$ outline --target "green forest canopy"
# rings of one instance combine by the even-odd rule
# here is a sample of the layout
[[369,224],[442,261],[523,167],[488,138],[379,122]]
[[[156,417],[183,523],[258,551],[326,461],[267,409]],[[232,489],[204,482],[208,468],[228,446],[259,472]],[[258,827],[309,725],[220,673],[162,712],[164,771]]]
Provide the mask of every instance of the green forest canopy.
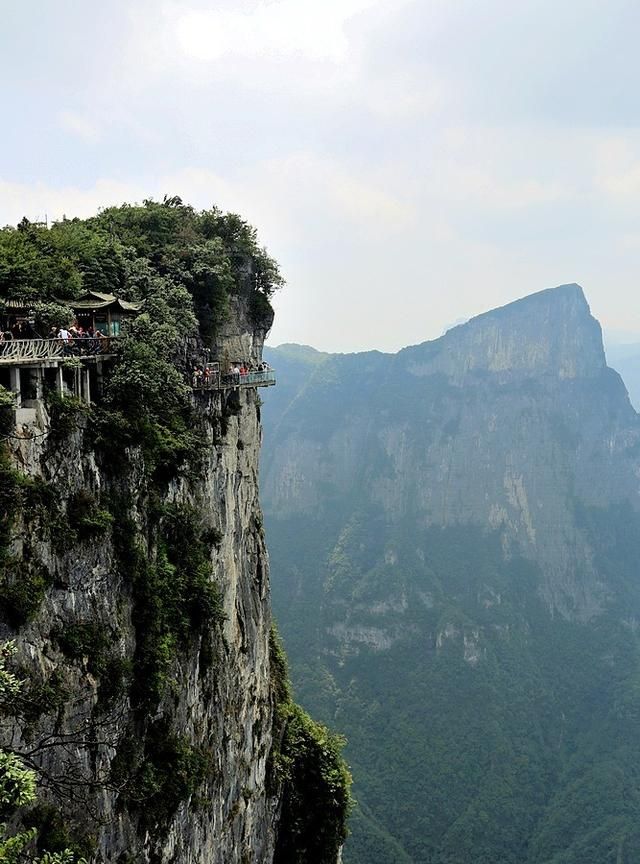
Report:
[[200,336],[205,347],[212,348],[218,330],[228,314],[231,297],[241,297],[256,327],[268,329],[273,318],[270,296],[284,283],[276,263],[258,243],[256,230],[236,214],[224,213],[216,207],[198,212],[175,197],[158,202],[146,200],[141,204],[107,208],[89,219],[65,219],[49,228],[23,220],[18,226],[0,229],[0,299],[15,298],[33,300],[37,316],[39,308],[52,322],[56,308],[62,316],[70,310],[64,303],[89,290],[105,292],[139,304],[142,313],[128,325],[118,347],[118,361],[108,378],[102,407],[93,409],[92,429],[116,455],[132,443],[142,447],[150,465],[163,465],[173,474],[197,447],[199,436],[195,430],[188,379],[178,360],[187,340]]
[[166,196],[161,203],[146,199],[142,205],[124,205],[105,209],[89,219],[64,219],[48,228],[25,219],[16,227],[6,227],[0,230],[0,298],[18,297],[47,302],[71,300],[88,290],[112,293],[126,300],[151,303],[155,298],[183,306],[185,315],[195,310],[204,342],[210,343],[227,309],[230,295],[246,295],[255,319],[270,322],[271,312],[269,297],[283,282],[277,264],[258,243],[256,230],[236,214],[224,213],[217,208],[197,211],[179,198]]

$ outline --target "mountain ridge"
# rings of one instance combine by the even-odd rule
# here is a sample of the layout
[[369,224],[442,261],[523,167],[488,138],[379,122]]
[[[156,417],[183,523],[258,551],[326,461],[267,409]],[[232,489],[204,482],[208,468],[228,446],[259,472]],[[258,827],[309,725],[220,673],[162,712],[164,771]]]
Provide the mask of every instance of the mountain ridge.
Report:
[[[292,662],[294,684],[303,703],[345,732],[360,805],[345,852],[346,864],[493,862],[501,864],[582,864],[587,861],[634,864],[640,854],[640,835],[625,813],[640,815],[640,784],[632,766],[640,761],[637,671],[640,667],[637,622],[640,618],[640,423],[620,376],[605,364],[601,332],[578,285],[548,290],[477,317],[435,340],[388,355],[331,355],[311,370],[273,352],[266,355],[293,384],[266,404],[262,489],[272,565],[275,607]],[[628,810],[617,790],[627,788]]]

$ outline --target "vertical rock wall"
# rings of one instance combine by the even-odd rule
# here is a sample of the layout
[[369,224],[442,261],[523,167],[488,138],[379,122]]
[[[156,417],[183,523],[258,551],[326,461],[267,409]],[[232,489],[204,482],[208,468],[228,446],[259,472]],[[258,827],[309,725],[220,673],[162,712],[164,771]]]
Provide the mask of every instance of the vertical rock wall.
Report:
[[[41,775],[40,798],[55,806],[73,837],[83,837],[96,862],[168,862],[222,864],[272,861],[279,801],[267,792],[267,762],[270,755],[273,709],[268,652],[270,620],[268,565],[258,493],[258,460],[261,437],[259,394],[250,389],[233,393],[206,393],[195,396],[207,446],[205,460],[166,488],[160,501],[151,501],[144,488],[141,454],[131,453],[125,473],[95,457],[91,419],[79,411],[68,428],[55,430],[46,416],[42,428],[20,428],[9,442],[12,463],[39,489],[47,489],[50,512],[66,512],[77,493],[129,504],[111,505],[112,521],[101,531],[79,538],[48,522],[41,509],[24,509],[16,522],[12,550],[22,572],[45,574],[42,599],[25,624],[6,617],[0,637],[18,639],[18,671],[26,677],[24,715],[3,727],[1,744],[25,753]],[[150,507],[188,506],[209,532],[213,579],[219,590],[224,619],[179,644],[167,660],[163,695],[147,716],[132,723],[136,678],[125,674],[136,662],[141,634],[136,618],[135,579],[131,575],[121,526],[132,523],[149,562],[158,554],[149,544]],[[128,790],[126,737],[139,729],[163,729],[163,746],[174,743],[169,759],[143,768],[134,794]],[[219,347],[221,353],[260,357],[263,333],[234,332],[230,323]],[[103,642],[108,668],[95,669],[94,645],[69,645],[69,636],[80,629]],[[158,795],[144,798],[139,789],[154,790],[154,784],[181,799],[169,802],[166,813],[149,812],[149,802],[162,801]],[[158,777],[158,765],[176,766],[176,777]]]

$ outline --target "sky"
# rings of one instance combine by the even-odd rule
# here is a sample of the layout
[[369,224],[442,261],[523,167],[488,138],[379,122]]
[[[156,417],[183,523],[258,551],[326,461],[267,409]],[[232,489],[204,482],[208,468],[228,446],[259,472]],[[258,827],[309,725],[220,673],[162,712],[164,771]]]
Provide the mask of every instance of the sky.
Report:
[[0,223],[89,215],[103,206],[169,194],[200,207],[215,205],[239,213],[257,227],[261,241],[278,261],[288,284],[278,294],[271,343],[300,342],[328,351],[392,350],[439,336],[451,324],[534,291],[571,281],[582,284],[594,314],[614,337],[640,340],[640,51],[640,3],[621,0],[371,0],[100,0],[0,0],[0,62],[3,120],[0,136]]

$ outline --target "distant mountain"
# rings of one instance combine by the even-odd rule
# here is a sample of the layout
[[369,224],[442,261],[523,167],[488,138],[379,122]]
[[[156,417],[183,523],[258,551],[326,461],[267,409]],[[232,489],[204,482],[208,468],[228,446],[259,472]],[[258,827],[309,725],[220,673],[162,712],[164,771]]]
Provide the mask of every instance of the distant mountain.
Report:
[[264,352],[278,372],[278,386],[265,397],[262,490],[271,560],[274,604],[292,663],[298,696],[306,706],[347,734],[359,805],[345,852],[345,864],[636,864],[640,859],[640,424],[620,376],[606,365],[600,330],[578,285],[568,285],[535,294],[454,328],[438,339],[391,354],[330,355],[290,346]]
[[630,398],[636,410],[640,411],[640,342],[628,344],[608,344],[606,351],[608,363],[620,373],[627,387]]

